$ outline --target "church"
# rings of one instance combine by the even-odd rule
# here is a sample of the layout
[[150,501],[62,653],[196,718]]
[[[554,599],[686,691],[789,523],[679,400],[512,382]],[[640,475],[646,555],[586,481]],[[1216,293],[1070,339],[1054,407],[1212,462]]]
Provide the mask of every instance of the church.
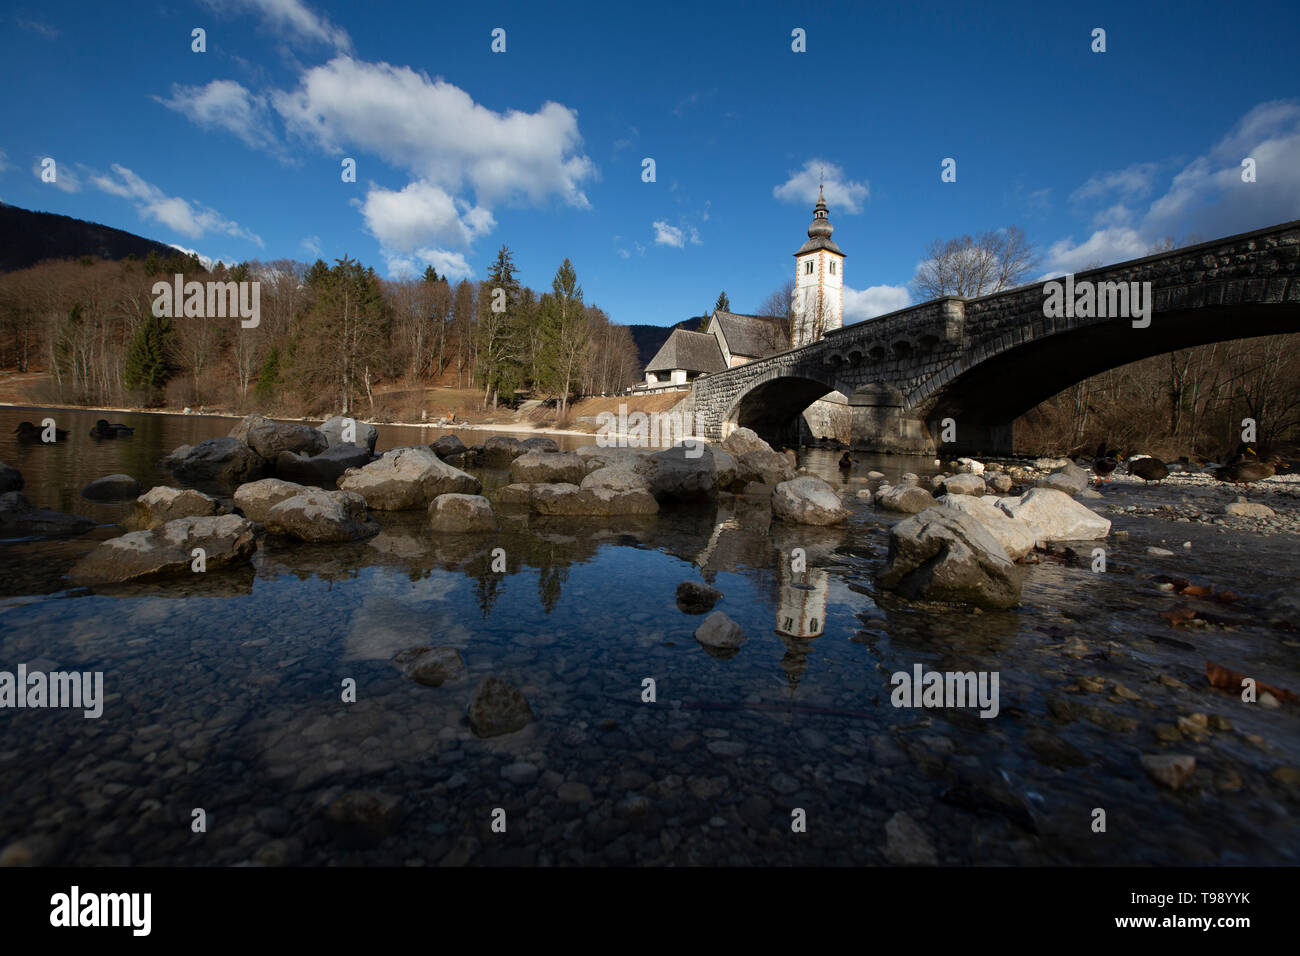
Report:
[[[637,392],[685,390],[695,378],[819,341],[827,333],[843,326],[843,268],[845,255],[834,241],[823,189],[819,193],[806,241],[795,253],[795,276],[790,318],[739,314],[717,310],[702,320],[699,331],[674,330],[645,368],[645,383],[636,387]],[[832,393],[809,408],[804,415],[810,437],[837,437],[842,428],[847,429],[847,400],[838,393]]]

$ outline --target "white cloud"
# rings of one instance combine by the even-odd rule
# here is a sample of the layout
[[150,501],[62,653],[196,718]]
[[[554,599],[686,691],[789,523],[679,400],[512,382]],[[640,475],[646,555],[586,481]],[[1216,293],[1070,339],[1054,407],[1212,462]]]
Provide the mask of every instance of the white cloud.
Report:
[[[1224,137],[1173,175],[1167,190],[1142,211],[1120,201],[1093,214],[1095,231],[1079,244],[1070,236],[1051,245],[1045,258],[1046,278],[1072,272],[1097,261],[1107,264],[1143,256],[1161,237],[1197,235],[1207,238],[1230,235],[1300,218],[1300,99],[1264,102],[1249,110]],[[1092,179],[1072,195],[1072,199],[1102,200],[1110,193],[1127,194],[1131,199],[1150,191],[1148,180],[1159,166],[1151,162]],[[1248,157],[1255,160],[1257,180],[1252,183],[1242,182],[1242,161]]]
[[274,93],[271,101],[290,131],[330,152],[362,149],[452,194],[469,185],[482,205],[508,200],[541,203],[556,194],[572,207],[589,208],[581,183],[595,175],[595,166],[582,152],[576,111],[550,101],[533,113],[512,110],[500,113],[478,104],[464,91],[446,81],[385,63],[367,63],[341,56],[305,72],[296,91]]
[[494,228],[497,223],[490,211],[455,199],[441,188],[429,182],[416,181],[397,191],[371,186],[361,207],[367,228],[385,247],[400,252],[408,252],[432,242],[463,247],[467,247]]
[[286,33],[299,40],[330,46],[340,52],[349,52],[352,48],[352,42],[347,32],[333,24],[327,18],[312,11],[300,0],[207,0],[207,5],[219,11],[246,10],[260,15],[264,22],[278,33]]
[[393,278],[407,278],[422,275],[426,266],[432,265],[438,273],[456,281],[473,276],[473,270],[462,253],[436,249],[418,249],[409,254],[399,254],[386,249],[382,252],[385,257],[389,276]]
[[1121,170],[1093,176],[1071,194],[1069,199],[1073,202],[1083,202],[1102,199],[1112,195],[1122,199],[1132,199],[1147,195],[1151,190],[1160,164],[1154,163],[1138,163]]
[[228,80],[214,80],[203,86],[184,86],[173,83],[171,99],[154,96],[155,100],[168,108],[185,115],[201,128],[222,129],[234,134],[248,145],[255,148],[267,148],[273,145],[275,139],[270,128],[271,114],[265,97],[251,92],[239,83]]
[[1143,256],[1150,245],[1134,228],[1116,226],[1096,231],[1083,242],[1075,245],[1071,236],[1050,245],[1044,260],[1050,269],[1039,280],[1079,271],[1095,263],[1109,264]]
[[301,240],[300,247],[306,252],[312,255],[319,257],[321,253],[320,237],[315,235],[310,235]]
[[865,181],[850,181],[839,165],[815,158],[807,161],[802,169],[792,174],[786,182],[773,188],[773,196],[779,200],[811,206],[816,202],[819,192],[819,185],[824,182],[824,193],[828,206],[834,211],[852,214],[861,213],[862,205],[869,196],[869,184]]
[[11,165],[8,161],[7,153],[2,149],[0,149],[0,173],[12,168]]
[[210,208],[181,198],[168,196],[160,189],[121,165],[113,164],[111,168],[113,175],[92,175],[91,182],[102,191],[132,201],[143,218],[155,221],[191,238],[201,238],[210,233],[246,239],[260,246],[264,245],[261,238]]
[[694,227],[687,226],[681,227],[675,227],[664,221],[656,221],[651,224],[655,234],[654,243],[660,245],[665,245],[677,248],[684,248],[687,243],[694,244],[701,244],[698,232]]
[[843,291],[843,318],[846,323],[860,321],[889,313],[904,308],[910,304],[910,295],[906,286],[877,285],[861,291],[854,290],[846,286]]
[[21,27],[29,32],[34,33],[46,40],[52,40],[57,39],[60,34],[59,30],[41,21],[22,16],[17,16],[14,21]]

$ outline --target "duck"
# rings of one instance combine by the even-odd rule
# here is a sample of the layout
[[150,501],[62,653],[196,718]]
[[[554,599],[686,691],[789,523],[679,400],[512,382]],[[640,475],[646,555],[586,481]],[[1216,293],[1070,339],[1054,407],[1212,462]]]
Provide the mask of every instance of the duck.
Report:
[[1212,471],[1212,475],[1217,480],[1237,484],[1263,480],[1273,476],[1279,468],[1286,467],[1277,456],[1267,461],[1256,458],[1252,449],[1247,449],[1245,454],[1237,454],[1224,465]]
[[[43,436],[43,429],[29,421],[22,421],[14,431],[20,442],[31,443],[45,443]],[[56,428],[54,441],[62,441],[68,438],[70,432],[66,429]]]
[[851,470],[854,462],[850,452],[846,451],[839,460],[838,467],[842,470]]
[[89,433],[91,437],[110,439],[132,435],[134,431],[133,427],[117,423],[110,423],[106,420],[99,419]]
[[1154,481],[1159,482],[1169,475],[1169,470],[1166,464],[1161,460],[1149,457],[1145,457],[1132,462],[1129,467],[1129,473],[1141,478],[1147,483]]
[[1107,443],[1103,440],[1097,448],[1095,458],[1092,464],[1094,472],[1099,482],[1103,481],[1113,473],[1118,465],[1117,454],[1114,450],[1107,452]]

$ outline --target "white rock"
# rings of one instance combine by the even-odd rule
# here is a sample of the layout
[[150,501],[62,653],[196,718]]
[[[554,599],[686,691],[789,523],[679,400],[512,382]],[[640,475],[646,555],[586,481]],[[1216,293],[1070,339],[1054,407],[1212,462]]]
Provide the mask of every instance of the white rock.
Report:
[[1040,547],[1050,542],[1104,539],[1110,530],[1111,522],[1075,501],[1066,493],[1042,487],[1032,489],[1019,498],[999,498],[996,505],[1010,516],[1031,526]]

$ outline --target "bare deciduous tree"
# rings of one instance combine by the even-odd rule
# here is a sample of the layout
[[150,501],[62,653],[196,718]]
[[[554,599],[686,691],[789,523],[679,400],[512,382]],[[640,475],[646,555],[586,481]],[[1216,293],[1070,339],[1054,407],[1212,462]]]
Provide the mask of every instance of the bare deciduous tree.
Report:
[[913,296],[916,301],[926,301],[945,296],[978,297],[1014,287],[1036,267],[1038,260],[1032,245],[1019,227],[1011,226],[1002,230],[987,231],[974,238],[969,235],[947,240],[936,239],[926,248],[925,257],[911,284]]

